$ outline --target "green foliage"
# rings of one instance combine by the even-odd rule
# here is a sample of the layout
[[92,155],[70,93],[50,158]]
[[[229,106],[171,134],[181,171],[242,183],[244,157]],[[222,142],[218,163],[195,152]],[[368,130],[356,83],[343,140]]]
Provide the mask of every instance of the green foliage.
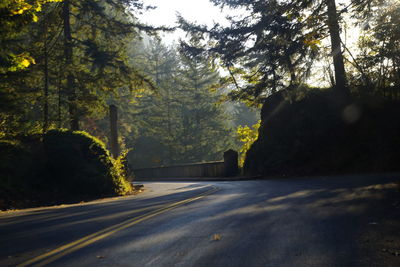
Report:
[[27,31],[27,27],[30,23],[38,21],[38,14],[42,9],[44,4],[51,2],[58,2],[61,0],[34,0],[30,1],[8,0],[2,0],[0,4],[0,52],[0,75],[9,72],[17,71],[25,69],[35,62],[34,58],[30,55],[30,53],[23,49],[21,43],[21,37]]
[[123,150],[117,159],[110,157],[113,165],[112,170],[113,181],[115,186],[115,192],[119,195],[127,195],[131,193],[132,193],[132,184],[129,182],[133,180],[133,175],[129,169],[127,159],[128,154],[129,150]]
[[221,159],[224,151],[230,147],[230,142],[233,138],[232,130],[228,127],[227,118],[224,107],[220,102],[221,96],[218,86],[218,71],[212,66],[211,61],[188,58],[180,54],[172,47],[166,47],[159,41],[151,40],[149,46],[138,56],[141,60],[143,71],[153,79],[157,88],[156,92],[145,92],[138,98],[130,103],[122,113],[121,119],[127,124],[139,127],[133,137],[128,136],[126,141],[129,147],[134,148],[130,153],[131,162],[135,168],[149,166],[217,160]]
[[[0,67],[0,121],[6,132],[23,133],[34,124],[40,123],[45,132],[50,126],[69,127],[73,115],[78,122],[89,117],[103,117],[106,113],[106,101],[122,87],[131,91],[140,90],[147,87],[152,87],[151,81],[130,64],[127,55],[127,48],[130,43],[141,38],[139,31],[152,32],[154,28],[142,25],[132,13],[147,9],[139,0],[88,1],[84,0],[54,1],[8,1],[4,4],[6,8],[4,12],[9,11],[8,3],[19,3],[33,6],[21,14],[11,16],[5,13],[0,14],[2,21],[9,21],[0,26]],[[67,14],[69,17],[71,37],[74,41],[69,42],[65,32]],[[66,4],[69,8],[68,14],[64,13]],[[33,15],[37,16],[37,21],[33,22]],[[44,2],[57,2],[43,5]]]
[[237,134],[239,141],[243,143],[241,148],[239,152],[240,153],[239,160],[239,167],[243,167],[247,151],[248,151],[253,143],[257,140],[258,136],[258,131],[261,123],[261,119],[259,121],[250,128],[250,127],[246,125],[244,126],[239,126],[237,129]]
[[358,43],[359,52],[355,62],[355,69],[352,75],[351,83],[356,90],[355,91],[361,95],[379,95],[391,99],[400,99],[400,77],[399,73],[400,65],[400,31],[398,26],[400,22],[400,3],[397,1],[389,1],[384,5],[379,5],[379,11],[375,15],[369,18],[368,23],[364,24],[363,30]]
[[38,158],[35,158],[34,153],[19,141],[0,140],[0,151],[3,151],[0,155],[0,195],[2,196],[0,199],[0,209],[6,208],[10,206],[15,206],[16,199],[24,202],[26,198],[34,198],[35,194],[33,188],[38,184],[35,180],[35,175],[39,170],[38,165],[43,164],[43,161]]
[[[104,194],[125,194],[131,191],[130,186],[122,177],[127,173],[125,160],[128,155],[136,168],[152,165],[165,165],[177,163],[216,160],[220,159],[223,151],[233,146],[234,132],[232,128],[257,119],[247,109],[237,108],[235,125],[228,125],[226,106],[221,104],[224,92],[229,94],[230,98],[244,102],[250,106],[258,106],[269,95],[279,91],[287,98],[284,107],[267,122],[262,122],[258,141],[249,149],[250,144],[257,138],[256,128],[240,127],[237,132],[243,142],[241,163],[247,150],[253,162],[246,160],[245,168],[264,173],[265,166],[278,166],[289,157],[307,165],[304,155],[323,154],[312,142],[329,143],[333,150],[345,148],[330,143],[331,132],[356,140],[355,136],[349,134],[334,100],[335,96],[315,91],[309,92],[306,83],[314,63],[328,56],[320,53],[329,34],[327,26],[327,4],[336,1],[285,1],[211,0],[215,5],[247,9],[248,16],[229,17],[230,26],[215,25],[211,29],[190,23],[180,17],[181,27],[190,33],[190,42],[183,43],[179,51],[143,35],[141,31],[153,33],[155,29],[141,24],[133,14],[146,9],[140,0],[71,0],[62,2],[55,0],[3,0],[0,5],[0,138],[19,142],[2,142],[1,146],[5,152],[0,165],[7,174],[1,177],[5,192],[18,188],[18,193],[40,201],[41,197],[32,192],[50,192],[44,198],[59,194],[91,195],[90,190]],[[354,65],[349,79],[353,94],[369,99],[379,96],[391,99],[400,99],[399,3],[395,0],[353,0],[350,6],[337,5],[339,13],[334,19],[340,22],[344,13],[351,13],[356,22],[363,25],[363,33],[359,43],[360,53],[347,61]],[[38,135],[50,129],[68,127],[75,119],[77,125],[104,140],[108,135],[107,104],[116,104],[120,110],[120,141],[134,150],[124,153],[118,160],[111,159],[103,144],[82,132],[52,131],[43,136]],[[386,121],[383,111],[397,113],[396,108],[375,110],[381,121]],[[360,129],[368,129],[367,124],[379,126],[377,120],[366,117]],[[221,79],[217,64],[221,64],[230,75]],[[63,183],[65,180],[84,183],[79,188]],[[146,48],[140,41],[143,36],[149,44]],[[322,166],[329,166],[335,160],[329,159]],[[368,110],[365,103],[361,101],[363,109]],[[26,170],[32,170],[33,175],[27,175]],[[389,130],[393,142],[397,140]],[[289,91],[296,91],[291,98]],[[19,161],[25,169],[19,169]],[[36,165],[33,158],[40,159]]]
[[99,197],[115,195],[125,195],[132,192],[132,186],[127,181],[122,167],[123,163],[123,156],[117,160],[112,159],[104,144],[99,140],[84,132],[73,132],[66,130],[50,130],[42,138],[41,135],[20,137],[19,141],[1,141],[0,145],[2,149],[0,171],[1,175],[0,190],[4,193],[2,207],[40,205],[55,203],[84,200]]
[[233,123],[234,128],[236,128],[242,125],[248,125],[248,126],[256,124],[259,120],[260,116],[260,109],[256,107],[251,107],[241,102],[232,102],[230,101],[225,104],[227,108],[227,110],[231,115],[232,125]]
[[45,150],[47,155],[52,155],[48,159],[48,168],[50,173],[50,177],[55,177],[48,180],[46,186],[57,191],[61,190],[66,195],[81,195],[86,193],[91,194],[91,192],[87,192],[88,189],[103,194],[109,194],[112,190],[112,183],[108,176],[108,171],[111,167],[111,163],[103,144],[97,142],[97,140],[91,139],[83,132],[58,131],[52,130],[45,135],[43,141]]
[[66,195],[85,195],[89,196],[106,195],[112,195],[120,193],[125,194],[128,188],[122,181],[123,177],[119,166],[112,163],[120,164],[121,160],[112,161],[110,154],[106,149],[104,144],[99,140],[84,132],[77,132],[53,130],[45,134],[43,142],[47,155],[53,155],[48,159],[47,166],[48,170],[52,173],[51,177],[57,177],[57,179],[49,181],[52,189],[62,186],[58,189],[64,191]]
[[234,9],[246,9],[246,15],[231,16],[227,17],[230,22],[229,26],[223,26],[216,23],[212,28],[208,28],[190,23],[180,17],[179,20],[181,28],[203,41],[193,44],[182,42],[182,49],[193,56],[209,56],[220,59],[221,64],[230,73],[230,78],[226,81],[231,83],[236,87],[229,93],[232,98],[259,104],[262,98],[281,89],[301,83],[308,77],[312,62],[318,55],[320,41],[325,34],[326,29],[317,23],[323,18],[317,17],[315,13],[321,12],[323,4],[312,1],[263,1],[227,1],[213,0],[214,3],[222,8],[228,7]]

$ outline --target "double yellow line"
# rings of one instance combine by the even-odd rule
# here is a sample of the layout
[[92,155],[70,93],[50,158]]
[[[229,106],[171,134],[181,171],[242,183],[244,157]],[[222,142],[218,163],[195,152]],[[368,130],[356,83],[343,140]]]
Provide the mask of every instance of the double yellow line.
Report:
[[75,251],[94,243],[107,237],[117,232],[128,228],[145,220],[149,219],[158,215],[164,213],[177,207],[200,199],[219,190],[216,187],[212,186],[213,187],[209,190],[193,197],[183,200],[164,205],[164,206],[156,210],[143,215],[138,216],[127,220],[89,235],[67,244],[41,255],[17,265],[17,267],[34,266],[44,266],[49,264]]

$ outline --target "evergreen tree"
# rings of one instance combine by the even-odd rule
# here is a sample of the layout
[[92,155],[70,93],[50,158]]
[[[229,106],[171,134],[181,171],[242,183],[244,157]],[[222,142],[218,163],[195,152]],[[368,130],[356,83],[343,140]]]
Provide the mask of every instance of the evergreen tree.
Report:
[[[68,103],[71,128],[78,129],[80,117],[85,113],[84,108],[90,100],[96,97],[98,91],[109,91],[120,86],[133,83],[129,81],[146,80],[127,64],[126,51],[126,42],[128,38],[137,38],[138,29],[150,30],[150,28],[137,23],[130,10],[143,9],[141,2],[137,0],[115,0],[106,2],[100,1],[78,0],[66,0],[63,5],[64,56],[66,72],[66,83],[65,90],[68,95]],[[85,63],[85,68],[74,68],[79,61]],[[85,100],[83,106],[78,104],[81,97]],[[72,21],[71,16],[77,18]]]
[[396,99],[400,99],[400,33],[399,29],[400,5],[397,1],[388,1],[386,4],[379,7],[379,12],[369,17],[368,24],[364,23],[364,28],[359,41],[359,54],[355,61],[359,75],[355,74],[351,84],[357,87],[367,88],[369,90],[360,93],[378,94],[388,98]]
[[[287,87],[293,88],[305,80],[310,68],[310,60],[317,56],[318,48],[316,44],[320,38],[319,33],[312,31],[306,32],[306,20],[303,9],[311,5],[310,1],[305,1],[298,6],[279,1],[217,1],[213,3],[222,7],[227,6],[233,8],[245,8],[249,10],[249,15],[242,18],[229,17],[230,26],[224,27],[217,24],[211,29],[189,23],[181,17],[180,22],[183,29],[195,35],[200,35],[210,41],[207,46],[202,47],[189,45],[183,41],[182,45],[184,49],[194,55],[199,54],[210,54],[221,59],[221,63],[230,73],[237,88],[231,95],[234,99],[248,100],[255,103],[259,98]],[[314,24],[311,19],[307,23]]]
[[229,148],[230,132],[226,125],[223,107],[219,102],[220,96],[216,88],[211,89],[219,79],[217,72],[208,61],[195,61],[177,53],[174,47],[165,47],[160,41],[152,40],[141,56],[134,56],[143,67],[143,71],[153,79],[157,91],[145,91],[142,96],[129,106],[124,113],[126,118],[122,124],[129,122],[136,130],[136,136],[127,138],[127,145],[133,148],[130,157],[136,168],[145,166],[168,165],[172,164],[214,160],[221,159],[223,151]]
[[[60,127],[66,126],[65,121],[69,121],[71,129],[78,129],[80,119],[90,116],[104,116],[106,112],[105,101],[121,87],[125,87],[132,91],[150,84],[150,81],[128,62],[127,53],[127,45],[131,40],[140,38],[139,31],[155,31],[156,29],[138,23],[131,12],[146,8],[138,1],[130,1],[118,0],[105,2],[99,1],[71,0],[60,3],[53,3],[43,6],[41,15],[36,23],[27,23],[24,27],[24,31],[30,34],[20,35],[19,46],[37,64],[32,64],[27,68],[13,72],[8,71],[0,74],[2,79],[0,95],[9,98],[10,107],[1,114],[1,121],[6,126],[8,132],[14,132],[18,128],[23,131],[23,125],[30,120],[36,124],[41,123],[44,131],[51,125]],[[22,112],[17,112],[16,107],[21,107]],[[2,50],[2,56],[7,54]],[[28,128],[33,128],[30,122]]]
[[15,71],[27,68],[33,63],[35,62],[29,53],[26,52],[23,46],[18,45],[21,41],[21,37],[27,33],[28,28],[27,26],[34,22],[38,21],[38,14],[42,9],[44,4],[48,2],[57,2],[60,0],[33,0],[28,2],[15,0],[2,0],[0,4],[0,22],[1,20],[0,29],[0,75],[11,71]]
[[[29,30],[31,25],[39,20],[39,12],[46,7],[46,2],[57,2],[57,0],[38,0],[28,1],[5,0],[0,2],[0,101],[0,122],[1,128],[0,135],[8,135],[16,131],[21,127],[21,120],[25,121],[25,124],[30,121],[29,117],[25,116],[27,112],[33,108],[32,101],[24,101],[26,96],[33,97],[35,89],[31,87],[32,83],[34,77],[29,75],[29,69],[37,62],[29,45],[30,34]],[[27,130],[26,128],[18,130]]]
[[329,30],[331,41],[331,50],[333,60],[336,86],[336,90],[339,90],[346,94],[349,94],[349,91],[347,87],[346,75],[344,65],[344,61],[342,51],[341,41],[340,34],[340,25],[339,27],[338,17],[335,0],[326,0],[327,10],[327,23]]
[[179,61],[175,49],[164,46],[159,39],[150,42],[143,56],[145,59],[146,63],[143,67],[143,72],[152,78],[157,89],[155,92],[149,92],[139,100],[137,110],[142,111],[138,117],[141,122],[137,122],[143,125],[141,136],[154,140],[158,146],[153,153],[152,157],[152,161],[156,163],[170,164],[175,161],[177,151],[176,146],[176,132],[179,127],[179,122],[176,113],[178,104],[176,97],[176,77],[179,66]]
[[278,1],[274,0],[264,1],[250,1],[236,0],[232,1],[218,0],[210,0],[217,6],[246,10],[248,14],[241,16],[227,17],[230,25],[226,27],[216,24],[211,28],[190,23],[181,17],[179,17],[181,28],[190,33],[202,36],[204,41],[202,46],[191,46],[182,41],[182,47],[194,55],[212,55],[220,59],[223,67],[230,71],[231,81],[238,89],[232,93],[232,97],[238,99],[249,100],[254,103],[259,99],[278,90],[296,88],[298,84],[306,82],[313,62],[317,60],[322,39],[331,36],[331,55],[333,60],[336,88],[341,95],[349,95],[344,66],[343,54],[340,36],[340,25],[341,15],[346,12],[355,12],[366,9],[367,1],[353,1],[346,7],[337,11],[335,0],[308,1]]
[[189,58],[182,55],[181,60],[182,64],[179,75],[179,102],[181,110],[181,122],[182,124],[181,137],[177,139],[180,141],[182,148],[181,156],[183,160],[191,162],[206,160],[215,160],[220,159],[224,151],[229,148],[229,142],[231,133],[227,126],[227,117],[225,113],[224,107],[221,103],[221,95],[218,89],[219,75],[215,66],[213,66],[209,60],[202,60],[194,58]]

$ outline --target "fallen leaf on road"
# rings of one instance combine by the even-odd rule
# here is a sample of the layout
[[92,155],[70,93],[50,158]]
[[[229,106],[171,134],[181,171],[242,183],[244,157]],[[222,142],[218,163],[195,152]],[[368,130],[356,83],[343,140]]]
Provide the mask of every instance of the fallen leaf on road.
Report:
[[221,235],[219,234],[214,234],[213,237],[213,241],[217,241],[221,240]]
[[102,259],[106,257],[99,255],[95,256],[99,259]]

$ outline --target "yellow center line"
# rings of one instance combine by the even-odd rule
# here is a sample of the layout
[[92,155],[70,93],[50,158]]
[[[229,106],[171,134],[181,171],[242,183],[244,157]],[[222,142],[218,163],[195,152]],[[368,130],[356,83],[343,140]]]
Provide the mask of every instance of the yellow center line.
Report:
[[138,216],[106,228],[95,233],[86,236],[77,240],[64,245],[57,248],[53,250],[17,265],[17,267],[23,267],[32,265],[37,267],[46,265],[62,257],[82,248],[94,243],[107,237],[119,231],[123,230],[143,221],[149,219],[158,215],[164,213],[177,207],[200,199],[219,190],[216,187],[212,186],[213,188],[196,196],[183,200],[164,205],[164,206],[156,210],[143,215]]

